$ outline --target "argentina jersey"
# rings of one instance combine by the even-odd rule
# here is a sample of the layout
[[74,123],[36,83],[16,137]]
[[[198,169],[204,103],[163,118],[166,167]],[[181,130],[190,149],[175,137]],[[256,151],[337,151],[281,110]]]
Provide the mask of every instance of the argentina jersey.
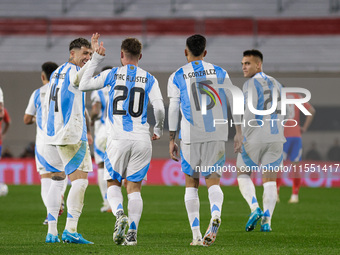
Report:
[[50,84],[45,99],[47,115],[46,126],[44,129],[45,137],[45,142],[48,144],[56,145],[77,144],[80,140],[85,141],[87,140],[87,134],[85,118],[85,93],[78,90],[78,88],[74,86],[73,81],[77,73],[80,69],[80,67],[68,62],[67,62],[54,71],[51,77]]
[[162,98],[157,79],[152,75],[146,71],[136,66],[128,64],[122,67],[113,68],[112,70],[102,72],[103,76],[101,79],[105,79],[104,86],[110,86],[109,93],[109,100],[106,123],[109,136],[113,139],[148,140],[150,140],[149,127],[147,120],[147,110],[148,102],[152,103],[155,100]]
[[[180,109],[182,116],[180,128],[180,138],[185,143],[216,141],[228,141],[228,124],[224,121],[228,121],[228,108],[227,104],[232,105],[232,98],[228,88],[233,86],[226,71],[220,67],[200,60],[191,62],[180,68],[170,76],[168,83],[168,96],[171,98],[180,98]],[[216,124],[218,119],[219,123],[223,122],[224,124]]]
[[43,108],[45,96],[48,88],[48,84],[46,84],[33,92],[31,96],[27,107],[24,113],[36,117],[36,144],[41,144],[45,141],[44,140],[43,126],[45,122],[45,117],[43,116],[43,112],[45,115]]
[[[245,102],[245,112],[243,121],[242,130],[246,142],[251,143],[262,143],[285,142],[283,122],[283,115],[281,115],[281,99],[280,95],[282,86],[278,81],[262,72],[260,72],[246,82],[243,87]],[[263,111],[268,111],[274,109],[273,113],[264,115],[258,114],[261,112],[255,112],[256,110]],[[277,103],[275,108],[275,102]],[[248,100],[250,102],[249,106]]]
[[91,99],[92,105],[98,102],[101,104],[101,107],[99,115],[97,120],[95,120],[94,125],[94,129],[95,135],[100,131],[103,126],[105,126],[105,120],[107,115],[108,97],[108,88],[104,88],[102,89],[93,91],[91,94]]

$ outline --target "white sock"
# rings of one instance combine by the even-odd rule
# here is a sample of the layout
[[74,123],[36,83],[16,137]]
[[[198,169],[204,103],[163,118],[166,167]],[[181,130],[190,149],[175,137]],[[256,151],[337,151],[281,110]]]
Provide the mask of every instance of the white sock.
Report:
[[209,196],[211,214],[212,218],[215,216],[221,217],[221,213],[224,196],[224,195],[219,185],[212,185],[208,190],[208,198]]
[[47,196],[51,185],[52,179],[50,178],[42,178],[41,181],[41,196],[44,204],[47,209]]
[[104,180],[104,168],[98,168],[97,174],[97,178],[98,184],[103,200],[104,204],[106,205],[108,202],[106,197],[107,195],[107,182],[108,181]]
[[51,180],[51,185],[48,193],[46,199],[47,208],[48,216],[48,233],[53,234],[51,235],[56,235],[58,234],[57,225],[58,217],[61,201],[61,192],[63,187],[63,183],[64,181]]
[[243,196],[247,202],[252,212],[259,206],[256,198],[255,187],[249,175],[245,174],[243,174],[237,177],[237,178],[240,191]]
[[68,184],[68,178],[66,175],[66,178],[64,180],[64,185],[62,191],[62,196],[63,198]]
[[135,192],[128,194],[128,216],[129,230],[135,230],[137,231],[139,223],[143,209],[143,201],[140,192]]
[[189,221],[193,236],[193,239],[201,239],[202,235],[200,231],[200,223],[199,218],[200,220],[199,213],[200,203],[198,193],[198,188],[188,187],[185,190],[185,195],[184,199]]
[[71,186],[67,199],[67,219],[65,229],[69,231],[70,233],[74,233],[77,232],[77,226],[79,218],[81,214],[84,203],[84,197],[86,189],[88,185],[88,180],[86,179],[77,179],[71,182]]
[[263,184],[264,189],[263,194],[263,206],[264,216],[267,221],[265,222],[271,224],[271,220],[276,203],[277,199],[277,194],[276,181],[271,181]]
[[116,185],[111,185],[113,186],[108,187],[107,192],[107,199],[109,203],[112,210],[113,215],[117,217],[117,212],[121,211],[124,212],[123,205],[123,196],[121,191],[121,187],[120,187]]

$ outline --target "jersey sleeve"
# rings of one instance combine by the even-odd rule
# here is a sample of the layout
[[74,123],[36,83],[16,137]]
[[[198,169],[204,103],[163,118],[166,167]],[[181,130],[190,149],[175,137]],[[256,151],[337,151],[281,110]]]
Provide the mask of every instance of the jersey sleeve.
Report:
[[25,111],[25,115],[26,114],[34,116],[36,115],[36,108],[34,100],[35,98],[35,94],[37,90],[35,90],[32,94],[29,100],[29,102]]
[[165,112],[163,100],[159,86],[157,79],[155,77],[154,82],[154,83],[149,93],[149,98],[154,110],[154,114],[156,122],[155,126],[154,127],[154,133],[159,137],[163,134],[164,120],[165,116]]
[[175,73],[174,73],[169,77],[168,82],[168,87],[167,85],[168,93],[168,97],[171,98],[180,98],[180,90],[178,85],[176,79]]
[[92,77],[96,69],[99,65],[104,59],[104,56],[98,55],[100,54],[95,53],[91,61],[87,67],[80,81],[79,88],[82,91],[89,91],[102,88],[106,86],[105,82],[108,75],[111,71],[110,70],[106,70],[94,77]]
[[155,77],[154,83],[149,93],[149,97],[151,105],[153,102],[153,101],[158,99],[163,100],[163,99],[159,86],[159,84],[156,78]]

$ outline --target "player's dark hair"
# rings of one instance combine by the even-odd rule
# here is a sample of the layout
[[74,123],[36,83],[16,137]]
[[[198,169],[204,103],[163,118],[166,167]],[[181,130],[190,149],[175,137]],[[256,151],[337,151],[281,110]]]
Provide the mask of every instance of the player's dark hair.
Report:
[[78,38],[74,40],[70,43],[69,47],[69,51],[70,51],[75,48],[81,49],[80,48],[82,47],[91,48],[91,44],[87,39],[83,38]]
[[140,53],[141,55],[142,47],[142,43],[136,38],[127,38],[122,42],[121,46],[121,50],[122,50],[132,57],[139,57]]
[[204,36],[197,34],[196,34],[187,38],[186,43],[186,45],[190,52],[196,57],[202,55],[206,47],[206,39]]
[[50,77],[53,72],[58,68],[58,65],[56,63],[52,62],[47,62],[43,63],[41,67],[43,72],[44,72],[46,76],[48,81],[50,81]]
[[261,62],[263,62],[263,55],[259,50],[255,49],[250,49],[252,50],[247,50],[243,52],[243,56],[254,56],[260,58]]

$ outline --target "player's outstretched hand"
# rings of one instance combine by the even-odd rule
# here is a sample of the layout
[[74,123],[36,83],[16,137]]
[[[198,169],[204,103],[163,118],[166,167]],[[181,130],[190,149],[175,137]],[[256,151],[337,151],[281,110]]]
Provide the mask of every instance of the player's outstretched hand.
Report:
[[103,46],[103,42],[101,42],[99,47],[96,51],[99,55],[104,56],[105,56],[105,52],[106,50]]
[[100,34],[98,33],[96,33],[92,35],[91,40],[91,45],[93,52],[96,52],[99,47],[99,44],[98,39],[100,36]]
[[169,146],[169,152],[171,159],[173,159],[175,161],[179,161],[178,154],[178,146],[174,141],[170,141]]
[[153,140],[159,140],[161,138],[155,134],[153,134],[152,139]]

